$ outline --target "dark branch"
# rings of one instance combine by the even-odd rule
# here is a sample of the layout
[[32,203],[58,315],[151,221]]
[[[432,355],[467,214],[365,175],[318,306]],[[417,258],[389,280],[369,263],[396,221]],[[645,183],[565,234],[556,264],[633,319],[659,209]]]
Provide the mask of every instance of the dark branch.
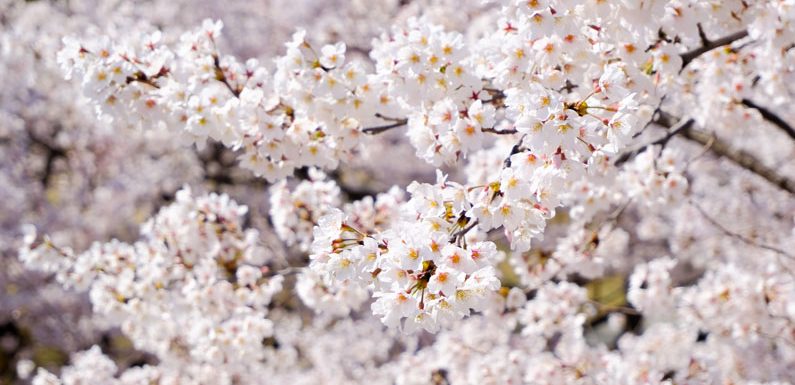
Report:
[[154,88],[160,88],[159,84],[156,84],[154,80],[163,75],[158,74],[150,78],[146,74],[141,71],[137,71],[134,75],[126,77],[126,84],[130,84],[134,82],[142,83],[150,86]]
[[748,36],[748,32],[744,29],[743,31],[739,31],[721,38],[714,40],[708,40],[705,35],[702,35],[703,44],[699,47],[687,52],[681,54],[682,62],[683,60],[682,67],[683,69],[692,61],[703,54],[712,50],[732,43]]
[[682,120],[676,125],[672,124],[675,118],[661,111],[659,118],[653,122],[670,130],[665,136],[650,143],[644,145],[637,149],[621,155],[615,163],[617,165],[624,163],[651,145],[667,143],[673,136],[680,135],[686,139],[700,144],[708,148],[708,151],[719,157],[725,158],[737,165],[763,178],[775,186],[795,195],[795,181],[779,174],[774,170],[766,166],[755,156],[745,151],[733,148],[729,143],[708,133],[693,128],[694,123],[693,119]]
[[241,91],[233,87],[229,82],[223,70],[220,65],[219,57],[217,55],[213,55],[216,79],[226,85],[226,86],[234,96],[239,98]]
[[[407,124],[408,120],[407,118],[397,118],[385,116],[377,112],[375,116],[381,119],[392,122],[394,123],[378,126],[368,127],[362,129],[362,132],[373,135],[381,133]],[[506,98],[505,93],[501,90],[489,88],[483,88],[483,90],[489,93],[492,98],[488,100],[483,100],[484,103],[496,103]],[[482,132],[506,135],[518,133],[515,129],[497,131],[493,128],[483,128]]]
[[758,105],[749,99],[742,99],[742,104],[747,107],[755,109],[761,114],[763,118],[778,127],[782,130],[789,136],[793,139],[795,139],[795,129],[788,123],[770,110],[764,107]]
[[512,148],[510,153],[508,155],[504,160],[503,164],[503,168],[507,168],[511,166],[511,158],[513,155],[518,153],[522,151],[522,145],[524,141],[526,134],[525,134],[518,140]]
[[500,135],[509,135],[518,133],[519,132],[515,129],[496,130],[496,129],[492,127],[493,128],[482,128],[481,131],[485,133],[490,133]]
[[[32,132],[32,128],[28,128],[27,132],[30,142],[42,148],[45,152],[45,162],[40,179],[42,185],[46,189],[49,185],[52,175],[56,159],[61,158],[66,158],[66,149],[60,147],[38,137]],[[56,132],[60,129],[59,127]]]
[[397,122],[407,120],[404,118],[398,118],[386,116],[380,113],[375,113],[375,117],[388,121]]
[[745,151],[733,148],[725,141],[721,139],[702,131],[689,128],[682,131],[683,137],[687,139],[705,146],[709,145],[709,151],[718,156],[729,160],[739,166],[758,175],[774,185],[794,195],[795,195],[795,182],[788,178],[779,174],[774,170],[764,165],[761,161],[751,154]]
[[451,234],[449,241],[451,243],[455,242],[459,237],[463,236],[476,226],[478,224],[478,220],[476,218],[475,220],[469,223],[468,225],[461,229]]
[[[660,138],[651,142],[645,144],[633,150],[624,153],[619,156],[614,164],[618,166],[628,161],[644,151],[650,146],[659,145],[666,145],[669,140],[684,130],[689,129],[695,122],[692,118],[681,121],[674,126],[669,128],[668,132]],[[671,124],[667,120],[661,117],[651,122],[652,123],[656,123],[664,126],[668,126]]]
[[707,46],[710,42],[706,35],[706,34],[701,23],[697,23],[697,28],[700,39],[703,46]]
[[379,126],[370,127],[362,129],[362,132],[372,135],[378,134],[389,130],[395,128],[403,126],[407,124],[408,119],[398,119],[395,123]]
[[507,96],[502,90],[490,88],[483,88],[483,90],[489,93],[492,99],[482,100],[483,103],[491,103],[495,104],[500,102],[506,98]]

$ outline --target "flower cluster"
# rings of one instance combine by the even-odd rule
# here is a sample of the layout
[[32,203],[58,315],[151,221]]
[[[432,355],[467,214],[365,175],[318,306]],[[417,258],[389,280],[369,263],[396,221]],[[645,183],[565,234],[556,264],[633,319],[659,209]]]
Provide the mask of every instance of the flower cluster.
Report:
[[340,189],[333,180],[328,180],[325,174],[316,169],[309,169],[309,180],[303,181],[292,189],[288,187],[286,179],[270,187],[270,216],[277,234],[287,245],[298,244],[302,250],[307,250],[311,243],[312,230],[316,222],[324,215],[328,214],[329,210],[340,205]]
[[208,138],[220,142],[228,147],[245,150],[239,157],[241,166],[270,180],[282,178],[303,166],[333,167],[355,145],[361,123],[355,117],[373,115],[364,104],[373,100],[366,92],[375,92],[375,85],[370,85],[360,64],[345,65],[345,45],[325,46],[318,52],[306,41],[303,33],[296,32],[285,56],[279,60],[273,75],[254,58],[240,64],[233,56],[221,56],[217,47],[223,23],[206,20],[201,28],[181,36],[173,48],[164,42],[161,32],[144,33],[124,43],[112,43],[106,38],[84,41],[65,39],[66,46],[59,54],[59,60],[69,77],[80,76],[86,95],[94,101],[102,115],[114,118],[119,124],[182,127],[175,135],[202,147]]
[[[59,248],[48,239],[38,240],[35,233],[29,233],[20,256],[30,267],[56,273],[59,281],[66,285],[89,291],[94,312],[118,326],[134,341],[137,348],[157,354],[163,366],[174,368],[189,363],[185,368],[186,373],[213,369],[222,376],[237,373],[245,366],[254,364],[263,357],[262,340],[272,335],[272,322],[266,318],[272,296],[281,290],[283,277],[270,272],[268,264],[272,258],[258,243],[257,230],[244,230],[241,223],[248,208],[238,205],[227,196],[211,195],[193,197],[189,188],[177,192],[176,202],[165,208],[141,227],[145,240],[132,245],[115,241],[105,244],[95,244],[86,252],[75,255],[71,250]],[[149,328],[153,324],[168,323],[170,328]],[[109,369],[107,374],[112,375],[115,370]]]
[[349,220],[340,210],[322,218],[315,232],[310,268],[337,284],[364,287],[369,289],[376,300],[372,305],[373,313],[380,316],[383,322],[390,327],[402,326],[404,330],[409,332],[420,327],[433,332],[443,325],[448,325],[470,313],[471,309],[481,309],[492,292],[500,287],[493,265],[497,257],[496,246],[491,242],[478,242],[474,239],[466,240],[466,235],[472,228],[463,213],[465,193],[461,185],[449,182],[440,174],[437,184],[411,184],[408,189],[412,197],[403,205],[401,215],[404,219],[393,223],[387,231],[368,233],[355,227],[356,222]]
[[621,176],[624,180],[627,196],[649,205],[664,204],[682,199],[688,187],[688,181],[682,174],[684,167],[682,155],[675,150],[668,148],[659,151],[658,147],[649,147],[646,151],[638,155]]

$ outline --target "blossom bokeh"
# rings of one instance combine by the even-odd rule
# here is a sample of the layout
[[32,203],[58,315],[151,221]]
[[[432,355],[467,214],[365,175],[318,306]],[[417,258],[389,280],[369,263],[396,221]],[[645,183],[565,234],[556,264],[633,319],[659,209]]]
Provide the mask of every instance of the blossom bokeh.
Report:
[[0,0],[0,321],[0,384],[477,384],[791,384],[795,376],[795,161],[795,1],[785,0]]

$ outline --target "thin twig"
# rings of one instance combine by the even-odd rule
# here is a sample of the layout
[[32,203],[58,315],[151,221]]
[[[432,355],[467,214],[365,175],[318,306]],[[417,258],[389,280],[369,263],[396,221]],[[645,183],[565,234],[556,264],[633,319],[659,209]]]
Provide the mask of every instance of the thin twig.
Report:
[[749,245],[772,251],[788,258],[795,259],[795,256],[777,247],[757,242],[743,235],[728,229],[711,216],[699,205],[690,199],[689,203],[699,211],[705,219],[719,230],[726,235],[739,240]]
[[638,137],[651,125],[657,121],[660,117],[662,113],[662,106],[666,99],[667,95],[663,95],[655,108],[654,112],[653,112],[650,120],[646,123],[642,129],[635,133],[632,137],[633,139]]
[[233,87],[229,82],[223,70],[220,65],[220,60],[218,55],[214,54],[213,56],[215,71],[215,75],[216,79],[226,85],[226,86],[235,97],[239,98],[241,91]]
[[684,168],[685,170],[689,170],[689,168],[692,164],[705,155],[709,152],[711,148],[714,143],[716,137],[713,135],[709,141],[709,142],[704,145],[702,151],[688,160]]

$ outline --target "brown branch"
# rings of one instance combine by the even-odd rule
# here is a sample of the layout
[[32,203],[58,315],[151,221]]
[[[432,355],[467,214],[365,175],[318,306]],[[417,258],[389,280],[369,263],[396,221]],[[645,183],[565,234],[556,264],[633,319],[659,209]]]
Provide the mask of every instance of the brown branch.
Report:
[[675,118],[661,111],[659,118],[653,122],[670,130],[665,136],[645,145],[643,145],[637,149],[621,155],[615,163],[617,165],[624,163],[644,150],[647,146],[658,144],[665,144],[676,135],[680,135],[686,139],[703,145],[710,152],[719,157],[725,158],[737,165],[763,178],[775,186],[790,193],[795,195],[795,181],[777,173],[774,169],[767,167],[755,156],[745,151],[734,148],[726,141],[708,133],[693,128],[694,120],[688,119],[676,125],[672,124]]
[[760,113],[763,118],[776,126],[786,133],[790,138],[795,139],[795,129],[788,123],[770,110],[764,107],[758,105],[749,99],[742,99],[742,104],[747,107],[755,109]]
[[742,30],[715,40],[708,40],[702,33],[701,37],[703,42],[701,46],[680,55],[682,59],[682,69],[684,69],[688,64],[701,55],[714,49],[720,47],[731,44],[732,43],[748,36],[748,32],[746,30]]
[[[391,121],[394,123],[378,126],[369,127],[361,129],[363,133],[374,135],[387,131],[394,128],[400,127],[407,124],[408,120],[407,118],[397,118],[385,116],[377,112],[374,116],[387,121]],[[483,100],[484,103],[495,103],[503,100],[506,96],[503,91],[497,89],[487,88],[482,88],[492,96],[492,98],[488,100]],[[504,135],[514,134],[518,132],[514,129],[502,130],[499,131],[493,128],[481,128],[482,132]]]
[[702,45],[707,46],[710,42],[705,32],[701,23],[697,23],[697,28],[700,40],[701,40]]
[[695,122],[692,118],[681,121],[671,128],[671,125],[661,117],[656,120],[649,121],[652,123],[656,123],[668,127],[668,132],[664,136],[653,141],[642,145],[635,149],[624,153],[619,156],[614,164],[618,166],[630,160],[647,149],[648,147],[656,145],[666,145],[669,140],[684,130],[690,128]]
[[500,135],[510,135],[518,133],[518,131],[514,128],[515,129],[496,130],[496,129],[492,127],[493,128],[482,128],[481,131],[485,133],[490,133]]
[[508,97],[507,96],[502,90],[491,88],[483,88],[484,91],[488,92],[491,97],[491,99],[482,100],[483,103],[496,103],[501,101]]
[[[45,162],[40,179],[41,184],[43,185],[45,189],[48,187],[52,176],[55,160],[59,158],[66,158],[67,154],[65,149],[50,143],[36,136],[33,132],[32,128],[28,128],[27,131],[28,137],[31,143],[41,147],[45,152]],[[57,127],[56,132],[60,130],[60,127]]]
[[375,117],[385,120],[395,122],[406,120],[405,118],[398,118],[386,116],[380,113],[375,113]]
[[470,223],[463,228],[451,234],[449,241],[451,243],[455,242],[459,237],[463,236],[476,226],[478,224],[478,220],[476,219]]
[[370,127],[362,129],[362,132],[372,135],[378,134],[389,130],[395,128],[403,126],[407,124],[408,119],[396,119],[395,123],[379,126]]
[[233,87],[229,82],[223,70],[220,65],[220,60],[218,55],[214,54],[213,56],[215,71],[215,78],[226,86],[235,97],[239,98],[241,91]]
[[126,83],[129,84],[135,82],[146,84],[152,87],[157,88],[161,87],[154,82],[154,78],[160,77],[159,76],[155,76],[152,78],[147,77],[143,72],[139,71],[132,76],[128,76],[126,79]]
[[702,131],[691,128],[682,131],[683,137],[689,140],[705,146],[709,145],[709,151],[717,156],[722,157],[751,172],[763,178],[775,186],[792,194],[795,195],[795,181],[777,173],[776,171],[764,165],[761,161],[751,154],[745,151],[734,148],[724,140]]
[[516,154],[522,151],[523,150],[522,145],[527,134],[525,134],[515,143],[507,157],[504,159],[503,164],[503,168],[509,168],[511,165],[511,157]]

